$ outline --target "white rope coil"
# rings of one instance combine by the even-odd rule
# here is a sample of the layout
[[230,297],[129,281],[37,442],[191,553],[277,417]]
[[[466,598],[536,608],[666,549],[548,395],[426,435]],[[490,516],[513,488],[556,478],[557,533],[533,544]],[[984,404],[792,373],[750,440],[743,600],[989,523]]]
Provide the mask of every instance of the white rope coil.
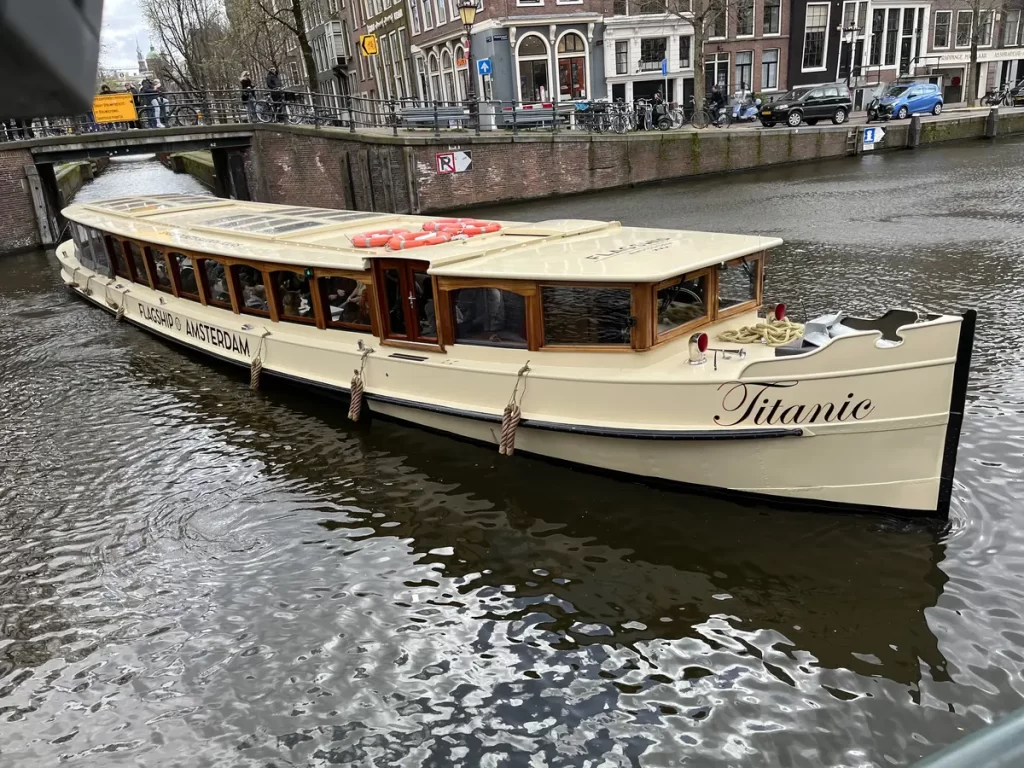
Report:
[[[501,433],[499,439],[499,455],[510,456],[514,455],[516,431],[522,415],[520,406],[526,390],[525,379],[530,370],[528,362],[519,370],[514,388],[509,401],[503,412]],[[523,385],[523,390],[518,402],[516,398],[521,381]]]
[[771,346],[779,346],[787,344],[803,336],[804,328],[803,324],[790,321],[787,317],[780,320],[769,320],[752,325],[724,331],[716,336],[719,341],[742,344],[761,343]]

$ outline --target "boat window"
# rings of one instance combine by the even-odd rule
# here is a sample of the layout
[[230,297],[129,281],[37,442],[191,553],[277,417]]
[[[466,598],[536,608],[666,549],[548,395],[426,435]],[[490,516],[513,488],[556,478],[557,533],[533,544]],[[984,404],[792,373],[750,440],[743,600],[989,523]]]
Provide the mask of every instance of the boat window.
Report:
[[437,338],[436,309],[434,304],[433,280],[426,271],[412,270],[412,275],[415,293],[414,315],[418,324],[417,335],[419,341],[427,341],[436,342]]
[[269,316],[269,309],[263,272],[249,265],[239,265],[232,267],[232,273],[236,282],[236,288],[239,294],[241,313]]
[[114,271],[116,275],[130,280],[131,276],[129,271],[127,262],[121,241],[113,237],[107,236],[106,241],[107,251],[113,265]]
[[173,252],[169,254],[171,267],[178,274],[179,296],[200,302],[199,290],[192,260],[184,254]]
[[656,294],[657,324],[657,332],[660,336],[708,317],[707,298],[707,287],[708,277],[707,273],[696,276],[683,276],[659,287]]
[[384,293],[387,310],[387,327],[388,335],[403,336],[407,335],[405,316],[405,303],[403,299],[400,269],[383,269],[384,286]]
[[351,278],[335,276],[333,277],[320,277],[319,282],[322,290],[324,315],[327,326],[364,331],[371,331],[371,318],[369,300],[369,290],[366,284]]
[[759,267],[760,261],[756,259],[743,259],[718,266],[717,274],[718,286],[718,307],[720,311],[751,302],[756,300],[759,277]]
[[545,345],[628,345],[631,340],[631,328],[633,324],[631,309],[631,290],[626,288],[569,287],[544,286],[541,290]]
[[88,269],[92,269],[95,263],[91,248],[91,244],[86,229],[80,225],[76,224],[72,224],[71,229],[72,235],[76,248],[76,253],[79,261],[82,266]]
[[150,284],[148,274],[146,270],[145,259],[142,249],[137,243],[130,241],[126,241],[126,246],[130,257],[134,275],[134,282],[148,286]]
[[89,228],[84,228],[89,239],[91,246],[91,251],[94,264],[93,269],[99,274],[108,277],[112,277],[111,265],[105,248],[104,237],[100,231]]
[[208,304],[232,310],[227,273],[224,265],[213,259],[199,259],[200,276],[205,279]]
[[310,277],[300,272],[286,271],[275,271],[270,273],[270,278],[279,315],[281,319],[314,322],[314,313],[311,300]]
[[172,292],[172,286],[164,253],[162,250],[147,246],[146,250],[152,274],[156,282],[154,288],[168,293]]
[[455,326],[455,343],[521,348],[527,348],[527,317],[525,296],[498,288],[476,287],[450,291],[451,313]]

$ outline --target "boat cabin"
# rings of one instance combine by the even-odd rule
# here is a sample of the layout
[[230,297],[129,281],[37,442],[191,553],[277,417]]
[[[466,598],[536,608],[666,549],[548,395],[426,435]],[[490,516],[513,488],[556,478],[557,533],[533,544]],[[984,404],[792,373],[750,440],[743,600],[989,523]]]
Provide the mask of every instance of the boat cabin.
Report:
[[383,344],[437,351],[458,344],[537,350],[646,351],[726,318],[760,308],[765,252],[782,241],[773,238],[623,227],[617,222],[562,220],[533,223],[460,220],[237,202],[196,195],[164,195],[125,198],[72,206],[65,211],[83,268],[199,304],[278,323],[377,336]]

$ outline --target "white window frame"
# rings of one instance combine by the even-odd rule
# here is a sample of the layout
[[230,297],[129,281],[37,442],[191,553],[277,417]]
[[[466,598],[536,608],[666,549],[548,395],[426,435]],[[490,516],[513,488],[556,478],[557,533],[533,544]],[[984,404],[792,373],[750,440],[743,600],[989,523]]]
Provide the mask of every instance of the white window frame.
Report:
[[817,2],[813,3],[808,3],[806,7],[808,11],[815,6],[823,6],[826,10],[826,19],[824,27],[822,62],[820,67],[805,68],[803,65],[805,59],[807,34],[807,17],[805,14],[805,24],[804,31],[802,35],[801,58],[801,72],[815,72],[827,70],[829,29],[830,22],[831,6],[831,2]]
[[[551,45],[545,36],[537,32],[531,32],[522,36],[517,40],[513,59],[514,73],[516,84],[517,101],[523,103],[522,86],[522,79],[519,75],[519,65],[521,61],[539,61],[543,58],[546,62],[547,70],[548,92],[547,96],[549,100],[553,100],[553,89],[558,87],[551,70]],[[522,59],[519,54],[523,42],[531,36],[539,38],[544,44],[546,53],[544,57],[538,56],[528,56]]]
[[753,50],[735,51],[732,58],[732,65],[734,78],[733,85],[734,90],[738,91],[742,87],[739,78],[737,77],[738,73],[738,56],[749,53],[750,59],[747,65],[749,68],[749,82],[746,83],[746,90],[754,91],[753,83],[754,71],[754,64],[755,58]]
[[[612,48],[612,58],[614,74],[620,76],[630,74],[630,62],[631,58],[630,49],[630,39],[624,39],[622,40],[614,40]],[[622,73],[618,71],[618,55],[617,46],[621,43],[626,46],[626,54],[625,69]]]
[[422,15],[423,27],[424,31],[431,30],[434,28],[433,10],[431,5],[434,0],[421,0],[420,5]]
[[[556,39],[554,47],[556,62],[555,73],[557,77],[560,73],[560,59],[584,57],[585,77],[584,89],[586,94],[585,98],[592,98],[590,47],[585,33],[570,28],[563,31]],[[574,52],[558,54],[558,48],[563,38],[570,35],[575,35],[580,38],[583,44],[583,53]],[[561,98],[561,85],[558,81],[555,85],[558,89],[559,100]],[[666,58],[668,54],[667,41],[666,43]]]
[[[781,62],[781,48],[768,48],[761,51],[761,65],[762,69],[761,74],[761,92],[775,92],[779,90],[779,70]],[[771,50],[776,53],[775,68],[775,78],[776,82],[773,87],[767,87],[764,82],[764,54]]]
[[[950,49],[955,41],[955,29],[953,25],[953,10],[938,10],[934,13],[932,36],[932,50],[946,50]],[[946,41],[946,44],[941,46],[936,44],[935,37],[935,32],[938,28],[938,18],[940,14],[944,14],[948,17]]]
[[[995,35],[996,12],[994,9],[982,9],[979,14],[978,28],[979,38],[978,48],[990,48],[994,45],[996,34]],[[983,20],[986,16],[990,16],[989,40],[987,44],[982,42],[980,36],[983,24]]]
[[[751,33],[749,34],[740,35],[738,26],[739,20],[737,15],[737,33],[736,38],[737,40],[754,39],[756,34],[757,14],[757,4],[756,0],[747,0],[750,4],[751,13],[750,22]],[[741,3],[745,2],[745,0],[737,0]],[[780,21],[780,30],[781,28],[781,19]],[[762,16],[762,24],[763,22],[763,14]]]
[[[1002,33],[1002,47],[1007,48],[1016,47],[1019,33],[1019,29],[1021,14],[1021,9],[1012,9],[1005,11]],[[1013,24],[1013,34],[1007,41],[1007,32],[1010,28],[1008,24],[1008,18],[1010,14],[1015,14],[1015,18]]]
[[[435,13],[436,25],[440,27],[448,23],[448,13],[447,0],[436,0]],[[444,16],[442,21],[442,15]]]
[[[761,18],[762,38],[774,38],[781,37],[782,33],[781,31],[783,26],[783,4],[780,0],[778,7],[779,8],[778,31],[773,33],[763,33],[764,11],[764,5],[762,2],[761,11]],[[756,32],[756,24],[755,26],[755,34]]]
[[968,41],[963,45],[959,45],[957,41],[959,25],[959,20],[960,16],[965,14],[971,17],[971,24],[973,24],[973,10],[958,10],[956,17],[956,25],[954,28],[952,41],[953,47],[962,49],[969,48],[971,44],[970,39],[971,35],[969,30]]
[[419,35],[421,31],[420,20],[420,16],[418,0],[408,0],[406,5],[411,19],[412,34]]
[[584,0],[556,0],[556,5],[569,5],[582,4]]
[[544,6],[544,0],[516,0],[517,7],[540,7]]
[[[727,40],[729,33],[729,9],[727,1],[724,8],[721,12],[725,19],[725,35],[721,36],[713,36],[709,34],[708,41],[716,41]],[[715,21],[718,18],[716,14]]]
[[[693,34],[682,34],[677,36],[678,39],[676,45],[677,50],[676,61],[680,71],[688,71],[693,69],[694,63]],[[689,55],[685,67],[681,60],[681,52],[682,48],[681,41],[682,38],[687,38],[689,41]]]

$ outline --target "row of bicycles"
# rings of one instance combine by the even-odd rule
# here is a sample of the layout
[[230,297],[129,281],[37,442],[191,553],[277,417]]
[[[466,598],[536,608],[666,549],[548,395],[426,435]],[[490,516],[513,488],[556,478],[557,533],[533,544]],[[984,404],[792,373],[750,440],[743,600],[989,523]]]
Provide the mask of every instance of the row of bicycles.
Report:
[[605,132],[623,134],[633,131],[658,129],[662,131],[683,128],[686,124],[699,129],[710,127],[723,128],[734,122],[735,110],[725,105],[717,105],[708,98],[703,108],[696,108],[695,100],[691,97],[689,109],[684,109],[680,104],[641,98],[629,104],[620,98],[614,101],[600,100],[575,102],[575,120],[574,125],[577,129],[600,133]]

